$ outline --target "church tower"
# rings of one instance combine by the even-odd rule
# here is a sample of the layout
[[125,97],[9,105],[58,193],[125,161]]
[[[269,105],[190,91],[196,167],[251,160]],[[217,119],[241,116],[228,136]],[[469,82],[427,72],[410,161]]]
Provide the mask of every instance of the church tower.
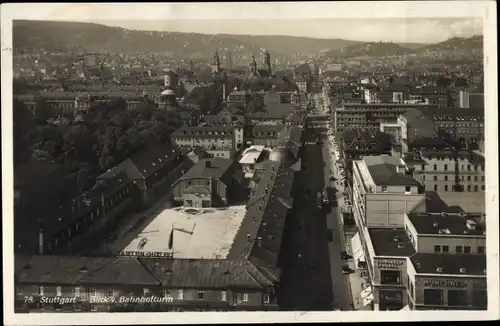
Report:
[[212,67],[212,73],[217,74],[220,72],[220,61],[219,56],[217,50],[215,53],[213,62]]
[[252,53],[252,62],[250,64],[251,72],[255,74],[257,74],[257,64],[255,60],[255,57]]
[[265,54],[265,64],[267,68],[268,75],[270,76],[272,75],[271,60],[270,52],[268,51],[266,51]]

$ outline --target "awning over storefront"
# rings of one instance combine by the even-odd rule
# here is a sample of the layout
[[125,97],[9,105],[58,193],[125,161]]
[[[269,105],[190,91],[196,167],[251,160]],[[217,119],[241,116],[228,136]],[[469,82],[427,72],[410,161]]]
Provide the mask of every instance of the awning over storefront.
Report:
[[351,246],[353,253],[353,257],[357,263],[359,261],[361,262],[365,262],[365,259],[363,250],[360,238],[359,232],[357,232],[351,239]]
[[371,295],[373,291],[372,292],[372,288],[373,287],[369,286],[363,290],[362,291],[360,295],[363,299]]
[[374,299],[373,293],[371,293],[371,294],[367,296],[368,297],[362,299],[363,301],[363,305],[366,306],[372,303]]

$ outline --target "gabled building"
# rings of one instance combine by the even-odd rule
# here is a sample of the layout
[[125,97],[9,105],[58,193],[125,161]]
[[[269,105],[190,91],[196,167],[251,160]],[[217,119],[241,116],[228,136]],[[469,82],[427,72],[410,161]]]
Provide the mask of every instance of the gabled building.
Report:
[[176,181],[172,184],[173,199],[178,202],[182,202],[183,206],[199,208],[205,207],[224,206],[228,205],[234,197],[236,191],[238,186],[242,180],[243,173],[239,164],[231,159],[221,158],[210,158],[200,160],[190,169]]
[[140,196],[136,200],[136,204],[149,205],[155,202],[170,191],[171,184],[180,176],[183,158],[182,153],[178,148],[172,147],[167,147],[157,144],[152,144],[143,150],[137,153],[101,175],[96,180],[105,180],[114,178],[121,173],[125,173],[129,179],[131,179],[139,191]]

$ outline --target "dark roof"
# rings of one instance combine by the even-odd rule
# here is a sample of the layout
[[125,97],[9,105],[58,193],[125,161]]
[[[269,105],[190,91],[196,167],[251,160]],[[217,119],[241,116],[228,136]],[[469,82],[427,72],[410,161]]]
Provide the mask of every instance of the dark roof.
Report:
[[425,151],[421,151],[420,156],[428,158],[428,157],[443,158],[453,160],[456,154],[458,154],[459,159],[467,159],[470,163],[474,164],[485,165],[485,157],[479,154],[472,151],[468,152],[462,151],[455,154],[454,152],[450,151],[431,151],[427,150]]
[[397,158],[390,156],[364,156],[363,159],[367,166],[370,174],[373,180],[376,185],[397,186],[417,186],[420,184],[410,175],[400,173],[396,171],[396,167],[399,163]]
[[281,124],[257,124],[253,126],[252,127],[252,131],[255,132],[278,132],[282,131],[285,127],[285,125]]
[[263,171],[257,186],[252,192],[247,205],[247,212],[244,218],[228,255],[228,259],[241,259],[245,258],[257,266],[269,268],[269,272],[276,277],[279,277],[273,269],[277,268],[278,258],[281,251],[282,239],[282,235],[288,210],[292,208],[293,202],[291,195],[294,173],[291,169],[285,167],[281,162],[269,161],[267,164],[268,168]]
[[[440,253],[417,253],[410,258],[411,261],[417,273],[428,274],[442,274],[465,275],[483,276],[486,277],[486,255],[472,254],[454,254],[450,253],[446,254]],[[438,268],[442,268],[442,272],[437,271]],[[464,272],[459,271],[464,268]]]
[[175,131],[171,136],[184,137],[188,135],[206,136],[221,137],[222,135],[231,136],[233,133],[234,127],[220,124],[213,124],[215,125],[201,126],[191,126],[193,127],[184,126]]
[[[451,213],[442,214],[441,212],[438,213],[409,213],[408,218],[416,230],[418,234],[425,235],[450,234],[451,235],[472,235],[485,236],[485,225],[481,220],[483,215],[479,214]],[[468,228],[469,223],[473,226]]]
[[407,257],[414,255],[416,251],[404,229],[400,228],[395,229],[389,228],[369,228],[368,230],[374,250],[376,256],[382,256]]
[[276,280],[266,269],[254,266],[247,261],[222,260],[170,259],[137,258],[127,257],[85,257],[63,256],[16,256],[15,275],[17,281],[22,283],[67,285],[88,284],[120,284],[134,286],[161,285],[168,288],[229,288],[233,287],[260,288],[271,287]]
[[207,179],[211,177],[216,180],[220,180],[227,183],[226,176],[231,171],[230,167],[234,164],[238,164],[231,159],[221,158],[204,158],[200,160],[178,180],[177,179],[176,183],[181,180],[186,180],[194,178],[207,178]]
[[142,179],[143,180],[147,179],[156,172],[163,168],[169,162],[181,155],[181,151],[175,147],[171,146],[167,147],[159,144],[152,144],[119,164],[98,177],[98,179],[105,179],[112,178],[120,172],[124,172],[130,178],[134,180]]
[[75,198],[69,203],[59,209],[55,212],[43,218],[43,226],[45,234],[52,235],[62,230],[65,230],[76,221],[89,212],[97,207],[102,206],[102,198],[106,199],[113,194],[126,187],[132,182],[125,173],[119,173],[112,178],[98,181],[94,187],[89,191]]

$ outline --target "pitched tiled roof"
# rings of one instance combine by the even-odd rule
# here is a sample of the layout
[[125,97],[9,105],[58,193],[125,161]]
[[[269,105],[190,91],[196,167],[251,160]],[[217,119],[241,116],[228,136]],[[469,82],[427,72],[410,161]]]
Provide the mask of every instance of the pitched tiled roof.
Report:
[[276,279],[269,270],[255,267],[247,261],[201,259],[166,259],[119,257],[84,257],[62,256],[16,256],[15,280],[20,283],[69,285],[86,284],[120,284],[134,286],[161,286],[175,288],[222,288],[239,287],[262,288],[273,286]]

